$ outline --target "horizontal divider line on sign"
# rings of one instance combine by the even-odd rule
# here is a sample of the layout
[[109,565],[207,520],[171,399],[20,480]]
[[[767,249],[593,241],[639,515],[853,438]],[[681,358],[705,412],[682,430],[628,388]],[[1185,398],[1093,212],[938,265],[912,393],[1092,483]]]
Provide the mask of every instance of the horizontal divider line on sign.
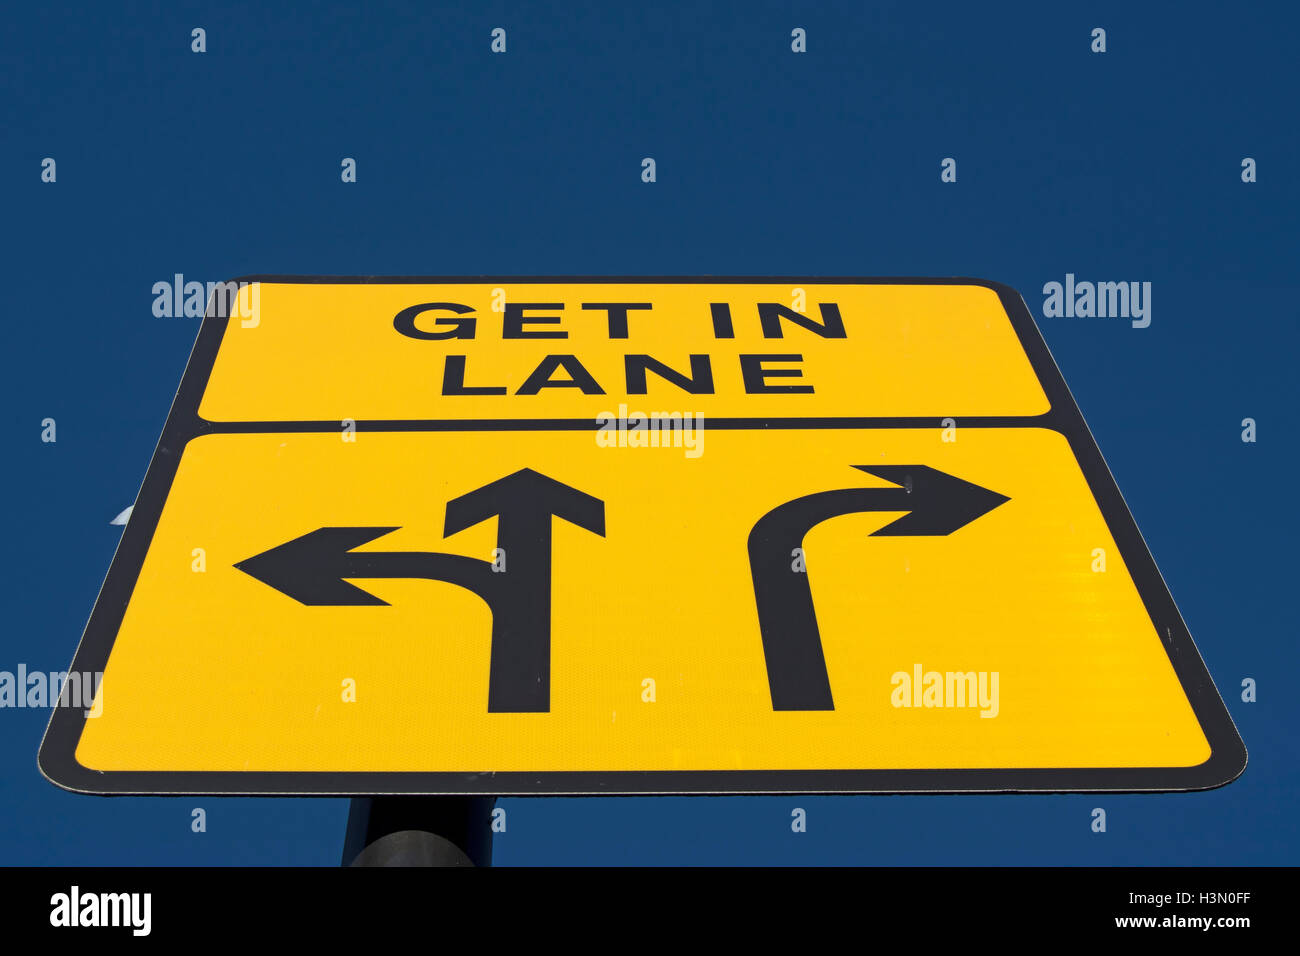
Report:
[[[352,427],[360,431],[597,431],[604,425],[594,417],[577,419],[454,419],[356,420]],[[704,415],[701,427],[708,430],[803,429],[945,428],[944,419],[935,417],[708,418]],[[198,422],[195,433],[334,432],[340,429],[342,419],[301,421]],[[1058,428],[1054,416],[1049,413],[1035,416],[986,416],[954,419],[957,428]],[[639,416],[628,416],[632,420],[639,420]]]

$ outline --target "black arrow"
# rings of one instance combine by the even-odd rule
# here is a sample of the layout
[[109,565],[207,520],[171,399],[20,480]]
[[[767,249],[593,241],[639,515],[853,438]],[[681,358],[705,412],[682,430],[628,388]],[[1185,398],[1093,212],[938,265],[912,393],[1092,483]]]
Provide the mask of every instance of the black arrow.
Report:
[[807,531],[829,518],[852,513],[902,511],[909,513],[874,532],[872,536],[948,535],[1010,499],[1005,496],[923,465],[877,466],[856,465],[858,469],[902,486],[893,488],[852,488],[816,493],[784,503],[761,517],[749,534],[748,549],[773,710],[834,710],[834,705],[807,573],[792,571],[792,551],[801,547]]
[[472,590],[491,605],[496,584],[490,563],[461,555],[431,552],[357,552],[353,549],[399,529],[395,527],[322,527],[234,565],[238,569],[305,605],[314,606],[388,606],[386,601],[342,579],[420,578],[450,582]]
[[505,551],[506,573],[495,573],[492,563],[462,555],[434,552],[360,552],[352,550],[393,531],[397,527],[323,527],[238,563],[234,567],[308,606],[385,606],[385,601],[343,579],[414,578],[444,581],[461,586],[483,598],[493,615],[488,711],[493,712],[545,712],[549,710],[550,646],[551,518],[555,515],[604,536],[604,502],[529,469],[524,469],[449,502],[443,536],[454,534],[495,514],[499,515],[498,546]]
[[[449,536],[497,515],[497,546],[504,551],[507,572],[495,576],[510,583],[504,598],[493,610],[494,633],[489,688],[506,687],[528,706],[493,707],[491,693],[489,710],[544,712],[549,710],[552,555],[552,515],[603,537],[605,530],[603,501],[530,469],[523,469],[450,501],[446,510],[444,536]],[[503,636],[503,645],[497,643],[498,628]]]

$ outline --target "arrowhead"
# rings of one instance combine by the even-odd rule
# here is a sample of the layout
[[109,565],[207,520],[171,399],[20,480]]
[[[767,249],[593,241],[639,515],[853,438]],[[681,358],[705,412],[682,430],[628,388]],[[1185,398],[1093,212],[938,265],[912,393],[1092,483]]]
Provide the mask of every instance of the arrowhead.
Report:
[[467,493],[449,502],[446,509],[444,538],[495,516],[509,512],[553,515],[603,537],[605,529],[603,501],[530,469],[525,468]]
[[874,532],[872,536],[948,535],[1009,500],[1006,496],[924,465],[856,465],[855,468],[903,487],[916,498],[916,507],[907,514]]
[[305,605],[314,606],[383,606],[388,603],[343,580],[343,576],[362,577],[364,554],[353,555],[351,561],[344,559],[353,549],[398,529],[394,527],[324,527],[308,533],[234,565],[238,569]]

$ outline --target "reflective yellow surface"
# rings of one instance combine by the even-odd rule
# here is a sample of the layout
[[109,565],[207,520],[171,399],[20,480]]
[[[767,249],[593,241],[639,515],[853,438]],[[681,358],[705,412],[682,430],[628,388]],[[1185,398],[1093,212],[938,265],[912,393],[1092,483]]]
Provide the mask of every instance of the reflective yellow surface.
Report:
[[[692,411],[710,418],[1038,415],[1049,406],[994,290],[975,285],[603,284],[318,284],[258,283],[253,315],[230,321],[199,412],[210,421],[315,421],[471,418],[593,418],[627,400],[631,411]],[[627,396],[626,356],[643,354],[684,375],[692,373],[691,355],[706,356],[713,387],[709,394],[691,394],[651,372],[644,395]],[[518,393],[550,355],[572,356],[602,392],[588,395],[576,387],[541,386],[534,395]],[[822,303],[835,305],[845,337],[831,339],[788,319],[779,319],[780,337],[764,336],[758,303],[779,304],[823,324]],[[433,301],[470,307],[464,317],[447,310],[425,312],[414,320],[414,329],[430,334],[469,328],[437,323],[438,318],[473,320],[473,339],[419,339],[397,332],[393,319],[404,309]],[[768,371],[799,371],[799,377],[776,374],[762,379],[765,386],[812,386],[812,393],[762,393],[745,386],[742,355],[801,357],[755,360]],[[583,303],[649,303],[652,309],[628,311],[626,339],[612,338],[606,310],[583,310]],[[503,388],[506,394],[448,395],[447,357],[463,356],[463,371],[455,380],[465,388]],[[528,304],[519,331],[526,334],[563,334],[563,338],[504,338],[509,304]],[[727,304],[734,338],[717,338],[710,304]],[[555,383],[573,379],[569,370],[541,376]]]
[[[1205,761],[1210,750],[1065,439],[1042,428],[1006,429],[913,430],[709,431],[697,458],[678,448],[600,448],[592,432],[395,433],[211,435],[189,442],[106,667],[103,716],[87,721],[76,756],[83,765],[98,770],[316,771],[549,771],[1189,766]],[[605,536],[554,520],[551,711],[523,714],[487,712],[490,614],[481,599],[451,584],[424,580],[354,580],[390,607],[306,607],[232,565],[321,526],[399,526],[362,550],[451,552],[491,560],[496,520],[442,538],[445,503],[520,468],[531,468],[605,501]],[[775,712],[770,699],[746,546],[752,524],[771,508],[804,494],[887,484],[852,465],[925,464],[1007,496],[1010,500],[948,536],[870,537],[899,513],[854,514],[828,520],[806,535],[806,559],[835,705],[833,712]],[[347,352],[346,336],[303,345],[304,369],[267,379],[278,350],[224,352],[205,409],[210,415],[395,416],[399,388],[421,363],[400,358],[391,376],[342,375],[322,343]],[[922,671],[998,674],[998,707],[896,706],[897,674]],[[995,385],[982,411],[1033,411],[1041,396],[1014,373],[1023,360],[1009,354],[1003,376],[979,369]],[[878,404],[901,388],[926,397],[923,385],[865,374],[841,388]],[[334,385],[309,396],[283,380],[289,374]],[[941,405],[975,392],[958,379],[939,395]],[[393,289],[393,306],[420,298]],[[549,411],[576,412],[558,396]],[[921,353],[935,344],[914,330]],[[326,330],[345,313],[320,318]],[[199,548],[207,569],[193,570]]]

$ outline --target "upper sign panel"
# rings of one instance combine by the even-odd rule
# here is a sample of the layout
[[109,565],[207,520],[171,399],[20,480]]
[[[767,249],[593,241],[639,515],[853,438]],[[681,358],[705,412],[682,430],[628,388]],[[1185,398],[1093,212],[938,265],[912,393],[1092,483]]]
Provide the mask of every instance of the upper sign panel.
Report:
[[1034,416],[1048,411],[1048,401],[995,290],[979,285],[879,285],[826,282],[608,282],[463,281],[345,284],[326,282],[258,282],[241,296],[242,311],[225,330],[198,413],[210,422],[590,419],[623,403],[679,411],[685,405],[708,420],[753,417]]

